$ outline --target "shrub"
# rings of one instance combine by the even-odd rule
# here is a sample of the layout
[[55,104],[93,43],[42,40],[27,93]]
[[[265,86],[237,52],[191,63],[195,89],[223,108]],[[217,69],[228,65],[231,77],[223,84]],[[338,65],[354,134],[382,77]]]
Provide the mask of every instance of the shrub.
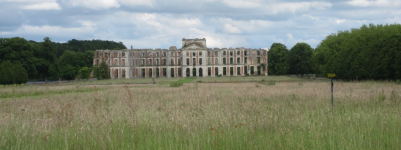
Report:
[[78,75],[79,75],[81,79],[89,79],[89,76],[90,72],[88,67],[84,67],[78,71]]

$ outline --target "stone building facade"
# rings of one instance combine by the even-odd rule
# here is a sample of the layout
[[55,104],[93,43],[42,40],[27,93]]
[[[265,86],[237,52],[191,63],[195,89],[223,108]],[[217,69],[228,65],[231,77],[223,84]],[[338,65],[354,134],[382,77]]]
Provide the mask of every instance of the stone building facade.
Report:
[[131,49],[117,50],[96,50],[93,62],[93,64],[98,66],[104,60],[109,67],[111,78],[129,78],[174,77],[214,77],[219,75],[224,76],[245,76],[246,74],[251,75],[267,75],[268,72],[267,67],[267,51],[263,49],[253,49],[240,47],[236,48],[221,48],[223,49],[216,48],[212,49],[206,47],[206,39],[184,39],[182,41],[182,48],[177,50],[176,46],[172,46],[168,49],[133,49],[131,45]]

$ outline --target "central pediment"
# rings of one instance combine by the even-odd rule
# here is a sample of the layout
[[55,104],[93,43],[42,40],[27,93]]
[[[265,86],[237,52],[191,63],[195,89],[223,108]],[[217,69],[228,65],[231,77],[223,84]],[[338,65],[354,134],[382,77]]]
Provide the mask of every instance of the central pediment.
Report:
[[204,46],[196,43],[192,43],[182,48],[183,50],[196,49],[206,49]]

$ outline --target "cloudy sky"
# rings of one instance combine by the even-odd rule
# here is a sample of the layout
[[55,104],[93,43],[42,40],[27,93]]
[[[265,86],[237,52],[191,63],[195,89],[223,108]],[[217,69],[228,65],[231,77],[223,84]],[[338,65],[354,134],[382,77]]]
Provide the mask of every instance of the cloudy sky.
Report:
[[180,48],[182,38],[207,38],[207,47],[212,48],[217,47],[221,48],[226,47],[268,48],[275,42],[284,43],[289,49],[298,42],[306,42],[314,48],[328,35],[341,30],[347,30],[360,27],[364,24],[392,24],[401,22],[401,0],[325,0],[311,1],[289,0],[0,0],[0,37],[22,37],[28,40],[43,41],[43,37],[48,37],[57,42],[65,42],[72,39],[85,40],[97,39],[123,42],[127,47],[142,48],[167,48],[172,45]]

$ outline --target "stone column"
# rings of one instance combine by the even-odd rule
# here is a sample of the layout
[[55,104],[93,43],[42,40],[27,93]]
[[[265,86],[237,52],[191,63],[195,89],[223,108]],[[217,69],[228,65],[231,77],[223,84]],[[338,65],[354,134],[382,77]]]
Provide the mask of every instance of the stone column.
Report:
[[171,78],[171,68],[170,67],[166,67],[167,78]]
[[196,68],[196,77],[199,77],[199,68]]

